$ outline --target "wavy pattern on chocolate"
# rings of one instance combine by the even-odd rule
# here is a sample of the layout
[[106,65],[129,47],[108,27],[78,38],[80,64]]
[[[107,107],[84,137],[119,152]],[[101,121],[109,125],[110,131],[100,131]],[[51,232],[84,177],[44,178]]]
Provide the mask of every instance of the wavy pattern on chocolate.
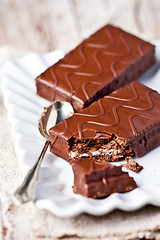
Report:
[[[145,92],[145,94],[148,105],[146,108],[142,107],[137,107],[126,105],[121,104],[119,105],[117,104],[112,107],[112,112],[114,116],[114,120],[113,122],[108,124],[99,122],[91,121],[84,122],[78,123],[78,130],[80,138],[83,138],[82,131],[83,133],[83,129],[82,125],[86,123],[88,123],[94,125],[99,125],[104,127],[111,126],[115,126],[119,124],[120,122],[120,117],[118,114],[118,108],[122,107],[124,108],[128,108],[133,110],[144,111],[148,111],[152,109],[153,109],[153,102],[151,98],[151,90],[149,90]],[[133,119],[132,121],[134,115],[140,116],[147,119],[154,120],[154,118],[144,116],[140,114],[132,114],[128,116],[128,121],[132,130],[133,134],[135,135],[137,134],[136,127],[134,126]],[[134,82],[130,84],[130,88],[136,95],[136,97],[132,99],[128,99],[128,101],[134,101],[141,97],[139,96],[138,98],[138,93],[135,87],[136,82]],[[114,97],[110,96],[106,96],[105,98],[115,99]],[[123,101],[122,98],[116,98],[119,104],[119,101]],[[104,114],[102,115],[105,115],[105,110],[103,106],[103,110]],[[98,100],[98,102],[101,102],[101,100]],[[97,115],[93,117],[98,117]],[[102,107],[102,102],[101,105]]]
[[[91,98],[93,94],[89,91],[88,84],[93,85],[99,89],[103,87],[111,78],[117,78],[126,67],[133,63],[146,53],[145,52],[152,46],[150,44],[143,41],[144,40],[139,39],[132,35],[127,33],[120,29],[112,26],[108,25],[101,29],[89,38],[85,40],[74,50],[69,53],[65,58],[61,60],[56,64],[49,68],[50,74],[52,75],[52,79],[54,86],[54,93],[56,96],[56,90],[61,91],[65,90],[71,101],[74,95],[79,98],[78,92],[80,87],[77,88],[75,82],[79,81],[78,87],[81,83],[82,89],[81,98],[87,101]],[[62,83],[64,80],[65,84]]]
[[134,135],[136,135],[138,131],[137,131],[135,126],[134,125],[133,118],[137,116],[143,118],[153,121],[154,119],[153,118],[144,116],[140,114],[132,114],[134,115],[130,115],[128,118],[130,126]]
[[64,126],[63,132],[62,130],[59,134],[56,134],[55,136],[55,140],[54,138],[53,145],[54,143],[55,142],[56,142],[58,136],[61,135],[62,135],[68,132],[69,131],[69,127],[67,119],[65,119],[63,120]]
[[94,135],[91,136],[95,139],[96,133],[104,133],[115,134],[120,137],[125,138],[132,137],[136,135],[140,132],[152,125],[156,122],[160,122],[160,95],[155,91],[135,81],[131,83],[123,88],[114,92],[108,96],[106,96],[93,104],[79,113],[75,113],[73,116],[66,120],[67,124],[67,130],[62,131],[59,129],[63,129],[63,123],[61,123],[50,130],[50,134],[58,135],[60,134],[63,138],[68,139],[73,136],[81,139],[84,138],[84,133],[87,129],[90,130],[95,130]]

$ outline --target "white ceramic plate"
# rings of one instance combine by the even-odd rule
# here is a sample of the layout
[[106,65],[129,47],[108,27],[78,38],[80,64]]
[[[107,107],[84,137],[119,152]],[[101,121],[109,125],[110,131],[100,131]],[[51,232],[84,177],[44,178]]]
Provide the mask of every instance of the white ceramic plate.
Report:
[[[54,214],[61,217],[69,217],[77,215],[84,212],[93,215],[101,215],[106,214],[115,209],[120,209],[126,211],[131,211],[136,210],[147,204],[151,204],[156,206],[160,206],[160,147],[158,147],[136,160],[139,163],[144,166],[144,170],[137,174],[129,171],[130,176],[133,176],[138,186],[138,188],[130,192],[121,194],[116,193],[104,199],[88,199],[82,196],[72,193],[73,177],[71,168],[68,163],[48,152],[45,156],[41,170],[36,195],[36,205],[40,208],[47,209]],[[20,168],[24,177],[28,170],[32,167],[33,163],[36,161],[43,146],[44,140],[38,131],[37,124],[44,106],[48,106],[49,102],[36,95],[35,77],[60,58],[63,57],[63,53],[57,50],[43,56],[36,54],[31,54],[17,61],[7,63],[2,72],[2,87],[5,105],[8,111],[8,117],[12,126],[12,133],[15,140],[15,144],[19,159]],[[160,41],[156,43],[157,65],[153,68],[141,78],[141,81],[148,86],[160,92]]]

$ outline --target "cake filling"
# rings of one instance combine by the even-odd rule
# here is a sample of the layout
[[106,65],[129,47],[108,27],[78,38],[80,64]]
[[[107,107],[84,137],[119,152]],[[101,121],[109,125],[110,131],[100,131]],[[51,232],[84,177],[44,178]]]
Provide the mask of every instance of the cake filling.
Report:
[[110,161],[117,161],[123,159],[127,156],[134,156],[134,153],[132,149],[127,145],[125,141],[120,139],[114,135],[109,139],[79,139],[73,138],[71,139],[70,150],[69,154],[71,158],[75,158],[73,159],[79,158],[90,157],[94,157],[99,160]]

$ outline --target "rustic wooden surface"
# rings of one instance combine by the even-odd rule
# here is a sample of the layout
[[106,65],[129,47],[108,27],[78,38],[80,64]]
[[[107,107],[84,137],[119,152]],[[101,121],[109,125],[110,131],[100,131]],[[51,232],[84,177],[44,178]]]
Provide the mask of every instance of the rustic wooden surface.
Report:
[[148,40],[160,39],[160,0],[0,0],[0,45],[9,45],[29,51],[34,51],[42,53],[58,48],[67,51],[71,49],[81,41],[85,37],[89,35],[100,27],[109,22],[120,26],[129,31]]

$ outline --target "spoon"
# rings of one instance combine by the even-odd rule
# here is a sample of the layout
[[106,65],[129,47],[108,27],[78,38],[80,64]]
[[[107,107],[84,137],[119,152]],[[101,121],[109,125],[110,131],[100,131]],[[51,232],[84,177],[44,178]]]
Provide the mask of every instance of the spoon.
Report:
[[45,144],[43,148],[37,161],[36,162],[27,174],[24,180],[21,185],[16,191],[14,195],[15,195],[16,199],[20,201],[21,203],[25,203],[30,201],[34,201],[35,199],[36,185],[37,185],[40,168],[43,159],[47,149],[50,143],[49,138],[48,130],[55,125],[59,123],[65,119],[71,116],[74,112],[73,108],[69,102],[63,101],[54,101],[48,108],[44,108],[44,112],[42,113],[41,118],[39,121],[38,127],[41,134],[46,140]]

